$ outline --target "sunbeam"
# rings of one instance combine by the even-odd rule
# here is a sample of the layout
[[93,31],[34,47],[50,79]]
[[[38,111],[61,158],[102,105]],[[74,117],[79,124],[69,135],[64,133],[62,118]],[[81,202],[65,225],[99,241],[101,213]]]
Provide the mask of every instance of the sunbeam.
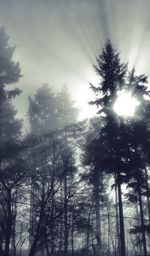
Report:
[[[148,41],[149,41],[149,17],[148,12],[150,5],[148,0],[139,1],[107,0],[75,0],[77,1],[70,0],[44,1],[38,0],[34,6],[34,0],[28,1],[23,1],[16,0],[12,1],[4,1],[0,3],[0,24],[5,26],[10,37],[12,44],[16,44],[15,59],[20,61],[23,75],[22,82],[23,93],[20,97],[19,104],[21,103],[23,107],[19,107],[23,116],[25,112],[25,104],[28,93],[29,86],[32,93],[45,82],[56,88],[56,92],[64,83],[68,86],[72,92],[74,100],[78,91],[86,89],[89,85],[90,79],[90,75],[93,71],[93,66],[96,62],[96,57],[100,54],[106,40],[109,39],[113,42],[115,47],[121,52],[121,57],[124,62],[128,62],[129,70],[135,66],[138,72],[143,72],[149,75],[149,62],[150,58]],[[86,73],[85,69],[89,70]]]

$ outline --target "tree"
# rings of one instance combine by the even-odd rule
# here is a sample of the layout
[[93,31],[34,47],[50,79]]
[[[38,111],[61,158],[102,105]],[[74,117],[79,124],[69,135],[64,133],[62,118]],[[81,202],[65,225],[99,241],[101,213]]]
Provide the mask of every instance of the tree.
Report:
[[[100,108],[99,112],[101,115],[102,127],[97,137],[96,144],[100,148],[95,151],[98,156],[94,161],[94,162],[98,161],[101,168],[106,173],[110,173],[114,175],[116,184],[118,191],[119,215],[120,223],[120,233],[121,255],[126,256],[123,207],[121,185],[132,180],[136,181],[136,188],[137,190],[140,209],[142,231],[144,255],[147,255],[146,242],[144,227],[142,200],[142,190],[143,170],[148,162],[149,146],[148,114],[149,110],[149,93],[146,86],[147,80],[146,75],[136,76],[135,75],[133,70],[127,79],[125,75],[127,70],[126,65],[120,64],[119,56],[113,48],[109,40],[106,44],[101,56],[97,59],[98,63],[98,67],[95,69],[101,78],[101,82],[98,88],[91,85],[92,89],[97,93],[97,100],[91,103],[96,105]],[[118,90],[122,90],[122,89],[128,92],[132,92],[132,95],[139,100],[140,105],[137,109],[136,116],[132,118],[128,118],[124,119],[116,115],[113,110],[113,106],[117,95]]]
[[1,227],[4,233],[4,242],[5,246],[4,253],[5,256],[9,256],[10,250],[10,242],[12,234],[12,228],[14,224],[13,207],[15,200],[15,192],[20,183],[22,179],[23,175],[21,164],[18,154],[20,150],[20,145],[21,125],[21,121],[16,118],[16,111],[13,106],[12,102],[12,98],[14,98],[22,92],[18,88],[12,89],[7,89],[7,86],[13,84],[17,82],[21,76],[20,71],[19,64],[13,61],[13,53],[15,48],[8,45],[9,36],[6,33],[4,28],[0,28],[0,135],[0,188],[1,192],[0,196],[1,200],[0,200],[3,222]]
[[0,102],[1,102],[6,99],[8,99],[20,94],[21,92],[22,91],[17,88],[9,90],[6,90],[6,86],[9,85],[13,84],[19,81],[20,76],[21,78],[20,66],[19,68],[19,63],[15,63],[12,59],[15,48],[16,47],[11,47],[8,45],[9,37],[4,28],[5,27],[1,27],[0,30]]
[[[100,218],[101,213],[101,209],[100,205],[102,201],[102,197],[101,195],[103,191],[104,193],[103,184],[102,171],[101,167],[100,156],[100,152],[101,148],[97,139],[97,130],[95,126],[95,122],[94,125],[91,125],[91,129],[92,131],[88,133],[85,144],[86,145],[86,149],[84,153],[83,160],[84,166],[89,166],[90,172],[82,176],[88,178],[88,182],[92,185],[92,192],[93,198],[92,198],[94,202],[93,204],[95,209],[96,219],[96,255],[100,255],[100,252],[102,248],[101,229],[101,216]],[[92,138],[95,137],[91,141],[91,136]],[[96,138],[95,136],[96,133]]]
[[48,144],[36,147],[31,149],[30,155],[31,155],[29,164],[31,171],[31,196],[32,202],[31,206],[32,222],[32,227],[30,224],[30,248],[29,255],[33,256],[38,251],[42,249],[46,249],[48,255],[52,254],[54,249],[54,236],[55,220],[62,216],[64,206],[60,203],[59,198],[59,190],[63,179],[63,175],[61,161],[61,149],[62,151],[61,141],[53,140],[48,142]]
[[45,84],[40,88],[38,89],[34,97],[33,98],[29,97],[29,109],[28,113],[29,121],[31,129],[31,133],[37,136],[42,135],[49,132],[50,131],[57,129],[58,126],[56,102],[56,97],[54,93],[50,87],[46,84]]
[[147,194],[147,179],[146,170],[149,163],[149,124],[148,119],[149,121],[150,108],[149,99],[150,95],[147,84],[147,78],[145,75],[135,76],[135,70],[133,69],[129,76],[129,84],[134,90],[134,96],[138,98],[140,105],[136,114],[136,118],[128,127],[128,134],[126,140],[128,140],[128,157],[130,157],[130,162],[128,162],[128,172],[125,179],[128,184],[128,187],[133,189],[133,194],[131,198],[135,197],[139,204],[140,215],[141,225],[137,227],[137,232],[134,231],[133,233],[142,233],[142,239],[144,255],[147,255],[146,234],[146,226],[144,223],[144,215],[142,197]]
[[61,90],[57,95],[57,115],[59,122],[60,127],[66,127],[66,126],[71,124],[75,122],[76,122],[78,111],[78,109],[74,106],[74,102],[72,101],[71,96],[66,85],[64,85]]
[[117,90],[122,89],[124,86],[125,77],[127,70],[127,65],[123,64],[120,63],[120,60],[119,55],[113,47],[110,41],[108,40],[105,45],[103,49],[102,54],[97,57],[97,66],[93,66],[97,74],[100,78],[100,82],[98,87],[96,87],[91,84],[90,83],[91,88],[95,93],[97,95],[97,99],[94,101],[90,103],[92,104],[96,104],[99,109],[100,107],[99,113],[103,113],[107,116],[111,110],[116,94]]
[[[64,169],[64,175],[62,179],[64,184],[64,189],[63,187],[64,195],[64,212],[64,229],[65,237],[64,241],[66,254],[68,250],[68,215],[67,217],[68,211],[67,207],[68,203],[68,168],[71,168],[68,166],[69,156],[68,160],[63,160],[63,164],[59,158],[59,154],[56,149],[58,146],[54,139],[52,144],[49,140],[49,149],[47,157],[43,152],[47,151],[45,145],[41,145],[39,149],[38,157],[35,157],[35,155],[31,154],[32,161],[35,162],[35,166],[30,167],[35,175],[31,175],[31,203],[32,201],[30,211],[31,213],[31,222],[30,234],[31,240],[36,241],[34,242],[31,241],[31,246],[30,253],[33,254],[37,249],[39,242],[39,236],[37,233],[36,240],[33,238],[35,237],[34,230],[32,223],[35,223],[35,229],[37,230],[38,225],[34,220],[36,219],[36,215],[34,212],[35,208],[39,207],[39,201],[42,200],[38,196],[38,191],[45,194],[47,192],[42,192],[43,176],[42,172],[43,168],[43,161],[45,161],[45,169],[51,169],[48,165],[48,160],[45,159],[45,157],[51,159],[52,157],[52,170],[47,177],[47,181],[49,184],[49,188],[51,192],[49,202],[51,199],[51,219],[54,221],[50,221],[51,225],[50,229],[52,234],[49,234],[47,239],[51,241],[51,244],[48,241],[46,246],[48,251],[51,245],[51,255],[54,253],[55,243],[55,234],[56,230],[55,221],[55,213],[57,204],[54,199],[55,193],[55,183],[60,181],[61,174],[56,174],[57,165],[60,164],[60,168]],[[34,97],[35,98],[29,98],[29,112],[28,112],[31,129],[31,133],[30,138],[34,133],[34,136],[39,136],[43,137],[43,142],[45,139],[44,135],[50,138],[56,137],[58,136],[53,135],[59,131],[57,130],[61,128],[61,129],[75,121],[75,116],[76,110],[73,106],[73,102],[71,101],[70,96],[66,87],[63,87],[59,94],[56,96],[48,86],[49,85],[45,85],[38,89]],[[62,151],[63,153],[69,145],[66,142]],[[36,164],[36,159],[40,159],[41,163],[39,167]],[[61,134],[59,144],[63,143],[63,137]],[[46,206],[43,211],[43,215],[42,218],[44,218]],[[37,192],[35,180],[39,187]],[[45,228],[40,224],[43,229]],[[64,159],[66,157],[63,155]]]
[[[94,165],[97,172],[105,171],[111,167],[112,169],[112,173],[117,174],[118,196],[119,202],[120,224],[121,246],[121,255],[125,256],[125,241],[124,230],[123,213],[121,191],[121,182],[119,166],[119,146],[117,142],[118,132],[118,125],[112,112],[112,107],[116,96],[117,90],[122,89],[124,84],[125,76],[127,71],[127,67],[125,64],[121,64],[120,61],[119,55],[113,47],[110,41],[107,41],[101,55],[97,59],[97,66],[94,67],[97,73],[100,77],[100,83],[98,87],[91,85],[92,90],[96,93],[97,97],[95,101],[91,102],[91,104],[96,104],[99,109],[99,114],[101,114],[101,121],[103,126],[98,133],[95,143],[96,147],[94,147],[93,152]],[[109,156],[114,159],[110,160]],[[105,161],[105,157],[108,159]],[[108,152],[110,153],[108,157]]]
[[57,130],[73,123],[76,121],[77,114],[78,110],[74,107],[74,103],[71,99],[71,95],[70,95],[66,86],[62,87],[61,91],[56,95],[54,93],[52,89],[46,84],[45,84],[40,88],[38,89],[34,97],[33,98],[29,97],[29,109],[28,113],[29,121],[31,129],[31,133],[37,136],[46,134],[47,133],[51,131]]

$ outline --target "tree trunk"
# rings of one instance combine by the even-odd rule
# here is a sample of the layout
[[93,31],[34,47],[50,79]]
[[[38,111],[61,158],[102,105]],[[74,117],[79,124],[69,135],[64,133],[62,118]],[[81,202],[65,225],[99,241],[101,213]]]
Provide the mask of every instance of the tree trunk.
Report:
[[91,239],[92,247],[93,251],[93,255],[96,256],[95,250],[94,237],[94,221],[93,221],[95,216],[92,215],[91,222],[92,220],[92,226]]
[[36,232],[32,245],[30,249],[29,256],[35,256],[35,255],[37,248],[38,243],[40,236],[41,223],[43,219],[44,215],[44,196],[45,198],[44,191],[44,182],[43,180],[42,189],[42,199],[40,213],[37,227]]
[[138,186],[138,192],[139,202],[140,214],[141,222],[142,232],[142,236],[143,248],[144,256],[147,256],[147,252],[146,239],[145,231],[144,222],[143,206],[142,203],[141,188],[140,186],[139,175],[138,176],[137,182]]
[[96,173],[95,190],[95,204],[96,220],[96,239],[97,243],[96,252],[96,256],[100,256],[101,244],[101,226],[100,209],[100,173],[97,168]]
[[123,208],[122,199],[121,184],[120,182],[121,176],[119,171],[117,178],[118,193],[118,197],[119,211],[120,228],[120,243],[121,249],[120,247],[121,256],[126,256],[125,238],[124,223]]
[[11,192],[9,189],[7,192],[7,209],[6,224],[6,230],[5,245],[5,251],[4,255],[7,256],[11,255],[10,254],[10,243],[12,228],[12,218],[11,203]]
[[55,140],[53,143],[53,163],[52,170],[51,185],[52,194],[51,209],[51,219],[53,219],[53,221],[51,223],[51,255],[55,254],[54,253],[54,229],[55,225],[54,220],[54,194],[55,194],[54,190],[54,186],[55,172],[56,156],[56,149]]
[[64,256],[67,256],[68,254],[68,209],[67,194],[67,175],[65,172],[64,187],[64,202],[65,206],[64,213]]
[[35,209],[36,208],[35,205],[35,195],[36,197],[35,190],[35,173],[34,175],[35,170],[34,170],[31,176],[31,185],[30,190],[31,188],[30,193],[30,215],[29,226],[30,224],[29,231],[29,249],[32,245],[33,241],[34,228],[35,229],[34,223],[36,218]]
[[13,218],[12,233],[12,252],[13,256],[16,256],[17,255],[16,240],[16,227],[17,211],[17,201],[18,191],[16,190],[14,195],[13,200],[14,201],[12,209],[13,214]]
[[87,223],[87,231],[86,238],[86,242],[87,256],[89,255],[89,251],[90,239],[90,224],[91,216],[93,205],[92,205],[89,211]]
[[[60,234],[59,247],[59,254],[62,255],[63,253],[62,254],[63,248],[63,227],[64,229],[63,220],[63,216],[60,216],[60,221],[59,226]],[[62,194],[62,191],[61,192]]]
[[[116,250],[113,238],[112,233],[111,226],[110,215],[108,205],[107,207],[107,211],[108,225],[108,241],[112,240],[111,241],[113,250],[116,256]],[[108,247],[110,247],[109,244],[108,242]],[[110,255],[110,252],[109,253]]]
[[30,249],[29,256],[35,256],[35,255],[37,248],[38,243],[40,236],[41,220],[42,222],[43,217],[44,209],[42,205],[41,208],[39,220],[36,232],[36,236],[35,234],[34,240]]
[[64,161],[64,207],[65,205],[64,210],[64,256],[67,256],[68,254],[68,205],[67,196],[68,188],[67,190],[68,185],[67,172],[68,164],[67,153],[66,149],[67,151],[67,139],[66,128],[65,131],[65,144]]
[[29,255],[30,256],[35,256],[36,251],[37,247],[38,240],[38,236],[36,236],[30,250]]
[[[135,206],[136,208],[136,215],[138,219],[137,222],[137,223],[139,227],[141,223],[140,220],[140,216],[138,206],[138,201],[137,201]],[[140,243],[138,243],[138,251],[139,255],[142,255],[142,244]],[[137,238],[139,242],[140,240],[140,234],[137,234]]]
[[48,242],[47,239],[48,241],[47,236],[46,234],[45,236],[45,244],[47,256],[50,256],[50,254]]
[[74,255],[74,215],[72,212],[72,221],[71,225],[72,223],[71,228],[71,246],[72,256]]
[[88,226],[87,228],[86,241],[86,252],[87,256],[89,255],[89,243],[90,231]]
[[118,197],[117,186],[115,186],[115,205],[116,219],[116,230],[115,245],[115,255],[120,255],[120,242],[119,229],[119,225],[118,210]]
[[[148,211],[149,221],[149,225],[150,223],[150,200],[148,194],[147,196],[147,203]],[[145,175],[146,181],[147,193],[149,190],[148,177],[147,168],[145,168]]]

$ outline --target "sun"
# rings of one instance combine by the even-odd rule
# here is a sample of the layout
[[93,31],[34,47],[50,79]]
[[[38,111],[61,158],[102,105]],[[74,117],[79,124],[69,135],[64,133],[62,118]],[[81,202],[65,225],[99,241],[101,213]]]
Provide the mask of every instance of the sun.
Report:
[[125,117],[130,117],[134,116],[136,109],[136,108],[139,104],[139,102],[136,98],[132,96],[132,93],[124,90],[118,92],[118,96],[115,103],[113,107],[113,109],[116,113],[117,115]]

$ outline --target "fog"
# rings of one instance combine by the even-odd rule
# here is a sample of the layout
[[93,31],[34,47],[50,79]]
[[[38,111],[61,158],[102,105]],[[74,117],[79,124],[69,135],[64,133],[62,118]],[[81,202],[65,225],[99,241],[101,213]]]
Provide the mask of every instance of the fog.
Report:
[[[116,48],[120,51],[122,60],[129,63],[129,68],[135,66],[137,72],[143,72],[149,75],[150,52],[149,54],[150,24],[149,16],[150,0],[52,0],[0,0],[0,25],[5,27],[7,32],[10,36],[10,45],[16,45],[14,57],[20,64],[23,76],[20,80],[19,86],[23,91],[22,95],[17,99],[16,104],[19,111],[19,116],[25,118],[27,109],[27,97],[35,92],[38,87],[45,83],[47,83],[57,91],[63,84],[67,85],[74,99],[77,100],[78,106],[85,108],[90,97],[89,82],[96,83],[98,80],[92,66],[96,60],[96,56],[101,53],[101,50],[106,40],[111,39]],[[79,97],[84,91],[84,97],[80,98]]]

